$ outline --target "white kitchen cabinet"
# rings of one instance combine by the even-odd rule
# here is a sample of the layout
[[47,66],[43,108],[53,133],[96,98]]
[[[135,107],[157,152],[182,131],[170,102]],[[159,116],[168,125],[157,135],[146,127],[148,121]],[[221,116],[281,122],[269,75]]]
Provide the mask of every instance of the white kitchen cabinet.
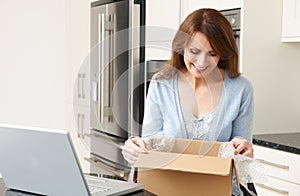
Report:
[[255,185],[257,192],[259,196],[285,196],[283,195],[290,196],[299,196],[300,190],[300,185],[295,183],[292,183],[288,181],[280,179],[281,178],[276,178],[272,176],[268,176],[268,181],[263,184],[257,184]]
[[146,60],[165,60],[170,58],[171,54],[171,44],[175,34],[179,26],[180,22],[180,0],[160,0],[162,1],[154,0],[146,0],[146,22],[145,20],[146,26],[146,47],[145,56]]
[[255,158],[260,161],[264,168],[264,171],[268,177],[268,181],[262,184],[256,184],[256,187],[258,195],[266,196],[271,195],[286,195],[293,196],[300,195],[300,177],[298,174],[300,170],[300,155],[295,154],[282,151],[254,145]]
[[172,40],[167,40],[165,41],[149,42],[146,44],[145,55],[145,60],[167,60],[171,58],[172,48]]
[[89,149],[83,141],[83,137],[84,132],[89,130],[90,118],[90,106],[89,108],[90,90],[89,82],[90,74],[89,64],[90,42],[90,1],[78,1],[66,0],[66,49],[67,53],[66,57],[67,61],[66,70],[67,78],[66,82],[67,100],[66,98],[67,106],[67,128],[70,133],[77,155],[84,172],[89,172],[90,170],[89,163],[83,159],[89,156]]
[[146,34],[146,60],[163,60],[170,59],[171,55],[172,48],[171,47],[174,36],[181,22],[185,19],[188,14],[197,9],[206,7],[213,8],[220,10],[236,8],[242,8],[242,0],[228,0],[226,1],[212,0],[164,0],[160,1],[154,0],[146,0],[146,27],[147,25]]
[[[167,28],[175,30],[177,30],[179,25],[180,19],[180,0],[163,0],[159,1],[155,0],[146,0],[146,26],[151,26]],[[147,35],[147,39],[151,41],[162,41],[172,39],[172,37],[167,37],[170,35],[166,35],[162,32],[158,34],[155,34]]]
[[76,153],[84,173],[89,173],[90,169],[90,164],[83,158],[91,156],[89,154],[89,141],[87,137],[86,139],[84,134],[89,128],[89,120],[90,112],[89,107],[81,106],[75,106],[72,104],[67,104],[67,113],[72,115],[68,115],[67,118],[68,125],[67,129],[68,129],[75,149]]
[[300,0],[283,0],[282,20],[282,42],[300,42]]
[[89,86],[90,80],[90,67],[88,62],[84,61],[84,63],[82,63],[80,69],[76,71],[75,69],[74,72],[74,76],[78,76],[76,78],[71,81],[71,89],[73,89],[72,93],[71,96],[72,94],[73,103],[77,105],[89,106],[90,104],[90,84]]
[[224,1],[216,0],[181,0],[181,21],[183,21],[187,15],[198,9],[203,8],[213,8],[219,10],[231,9],[236,8],[241,8],[242,6],[243,1],[241,0],[228,0]]

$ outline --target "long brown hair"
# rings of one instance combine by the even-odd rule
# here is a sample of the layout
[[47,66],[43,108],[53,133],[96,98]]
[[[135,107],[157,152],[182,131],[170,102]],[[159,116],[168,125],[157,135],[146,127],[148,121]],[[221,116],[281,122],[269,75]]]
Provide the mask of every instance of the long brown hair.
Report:
[[238,49],[236,43],[231,25],[228,21],[218,10],[212,9],[204,8],[206,9],[199,9],[191,13],[187,17],[182,23],[179,28],[173,40],[172,45],[172,55],[170,60],[166,63],[167,65],[162,69],[161,74],[158,75],[158,79],[162,77],[163,78],[167,78],[174,75],[175,71],[185,67],[184,58],[184,49],[190,42],[195,34],[195,33],[200,32],[204,34],[208,40],[213,50],[220,58],[217,67],[227,70],[230,78],[234,78],[239,76],[240,74],[238,67]]

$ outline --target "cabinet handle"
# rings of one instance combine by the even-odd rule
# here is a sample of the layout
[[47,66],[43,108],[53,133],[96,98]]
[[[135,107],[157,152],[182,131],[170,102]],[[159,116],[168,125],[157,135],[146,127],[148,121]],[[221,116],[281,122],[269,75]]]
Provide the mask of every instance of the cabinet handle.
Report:
[[77,94],[78,98],[82,98],[83,99],[85,98],[84,87],[85,74],[84,73],[82,74],[79,73],[78,75],[77,82],[78,82],[77,85],[78,83],[77,90]]
[[81,116],[81,128],[80,133],[81,131],[81,136],[84,140],[84,122],[85,116],[83,113]]
[[264,164],[272,166],[283,169],[288,170],[289,170],[289,166],[276,163],[275,163],[261,159],[255,159],[257,160]]
[[254,184],[264,189],[270,190],[271,191],[276,192],[283,195],[287,195],[290,193],[288,191],[275,188],[262,184],[258,183]]
[[77,137],[79,138],[83,137],[81,138],[84,138],[84,123],[85,115],[80,113],[78,113],[77,116],[78,117],[77,120]]
[[81,89],[81,93],[83,100],[85,97],[84,88],[85,74],[82,74],[81,83],[82,84]]
[[78,98],[81,98],[81,93],[79,92],[81,92],[80,88],[81,90],[80,86],[81,76],[81,74],[78,74],[77,83],[77,94]]
[[80,138],[80,123],[81,115],[79,112],[77,115],[77,129],[76,127],[77,133],[77,137]]

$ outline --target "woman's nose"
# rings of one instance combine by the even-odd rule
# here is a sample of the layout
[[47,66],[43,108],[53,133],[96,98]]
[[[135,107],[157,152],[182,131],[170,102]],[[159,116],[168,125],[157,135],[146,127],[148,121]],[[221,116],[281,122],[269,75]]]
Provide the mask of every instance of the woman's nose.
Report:
[[205,55],[201,55],[203,54],[199,55],[197,61],[196,60],[196,65],[199,66],[206,64],[204,63],[206,59],[205,60]]

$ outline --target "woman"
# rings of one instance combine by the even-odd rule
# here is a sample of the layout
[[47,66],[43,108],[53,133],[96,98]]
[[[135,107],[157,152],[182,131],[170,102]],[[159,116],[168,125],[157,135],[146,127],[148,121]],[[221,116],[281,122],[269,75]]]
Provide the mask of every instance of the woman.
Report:
[[[149,87],[145,108],[142,134],[142,138],[136,137],[131,138],[126,141],[122,152],[126,160],[131,164],[135,162],[140,152],[146,151],[147,147],[150,143],[151,138],[162,136],[192,139],[209,140],[226,142],[230,141],[235,149],[235,152],[249,157],[253,157],[253,150],[251,142],[253,114],[253,90],[251,84],[246,78],[242,77],[238,69],[238,51],[230,23],[227,20],[221,13],[213,9],[199,9],[192,13],[184,20],[174,38],[172,45],[172,57],[166,68],[154,76]],[[233,182],[233,195],[240,195],[238,189]]]

